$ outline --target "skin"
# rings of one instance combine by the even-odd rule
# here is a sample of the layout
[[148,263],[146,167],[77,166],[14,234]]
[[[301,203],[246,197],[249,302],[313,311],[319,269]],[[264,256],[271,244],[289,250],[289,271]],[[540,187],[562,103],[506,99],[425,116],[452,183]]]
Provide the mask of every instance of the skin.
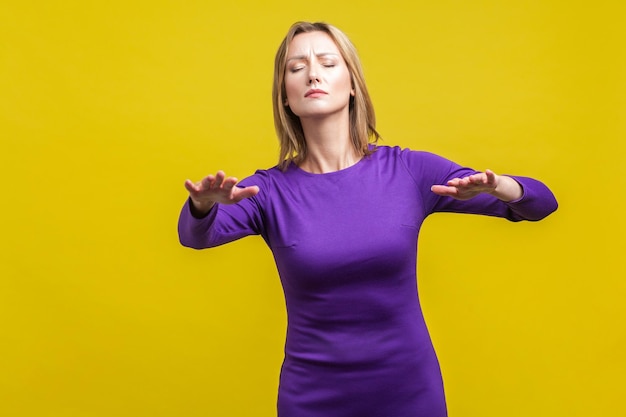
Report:
[[[359,162],[360,156],[351,144],[349,136],[349,107],[351,96],[355,95],[349,70],[338,48],[330,36],[323,32],[311,32],[298,35],[290,42],[285,79],[286,104],[300,119],[307,144],[307,155],[299,164],[301,169],[314,173],[324,173],[340,170]],[[307,95],[310,91],[324,91],[319,94]]]
[[226,177],[225,173],[220,170],[214,175],[209,175],[198,182],[193,182],[188,179],[185,182],[185,187],[189,193],[191,205],[192,214],[197,217],[205,215],[216,203],[225,204],[234,204],[246,198],[256,195],[260,189],[256,186],[247,187],[243,188],[235,187],[238,181],[237,177]]
[[[300,169],[313,173],[326,173],[344,169],[358,162],[361,158],[352,145],[349,138],[349,108],[350,96],[354,95],[350,73],[334,41],[325,32],[312,32],[296,35],[290,44],[285,78],[286,104],[300,119],[307,145],[307,155],[299,164]],[[226,176],[222,170],[213,175],[208,175],[197,183],[186,179],[185,186],[190,196],[192,213],[196,216],[203,216],[216,204],[234,204],[259,193],[259,188],[255,186],[236,188],[237,178]],[[450,180],[446,185],[432,185],[431,190],[436,194],[466,201],[481,193],[488,193],[504,201],[512,201],[522,197],[522,188],[514,179],[496,174],[489,169],[485,172]],[[312,90],[321,90],[313,94],[309,94]]]
[[483,173],[479,173],[463,178],[456,178],[451,180],[445,185],[433,185],[431,189],[434,193],[442,196],[446,196],[462,200],[468,200],[482,193],[488,193],[505,202],[517,200],[522,197],[523,191],[519,183],[512,178],[495,174],[492,170],[487,170]]

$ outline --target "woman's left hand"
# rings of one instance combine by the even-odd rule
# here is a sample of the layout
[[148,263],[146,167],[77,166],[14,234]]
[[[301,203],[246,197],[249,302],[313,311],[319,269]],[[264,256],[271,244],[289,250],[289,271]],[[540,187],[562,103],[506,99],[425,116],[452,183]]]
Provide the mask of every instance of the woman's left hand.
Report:
[[431,190],[438,195],[451,197],[460,200],[468,200],[479,194],[484,193],[491,194],[504,201],[511,201],[522,197],[522,188],[515,180],[509,177],[496,175],[492,170],[487,170],[483,173],[478,173],[462,178],[455,178],[447,182],[447,185],[432,185]]

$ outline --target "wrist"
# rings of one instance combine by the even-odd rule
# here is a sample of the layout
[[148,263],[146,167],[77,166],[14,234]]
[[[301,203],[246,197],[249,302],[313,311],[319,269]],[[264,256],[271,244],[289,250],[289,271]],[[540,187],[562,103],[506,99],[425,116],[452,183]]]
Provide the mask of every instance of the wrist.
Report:
[[194,199],[190,197],[189,202],[190,211],[194,217],[203,217],[212,209],[216,202],[210,201],[199,201]]
[[521,185],[514,179],[510,177],[506,176],[498,176],[496,182],[497,184],[495,189],[490,193],[495,197],[502,201],[507,202],[513,201],[521,198],[523,193]]

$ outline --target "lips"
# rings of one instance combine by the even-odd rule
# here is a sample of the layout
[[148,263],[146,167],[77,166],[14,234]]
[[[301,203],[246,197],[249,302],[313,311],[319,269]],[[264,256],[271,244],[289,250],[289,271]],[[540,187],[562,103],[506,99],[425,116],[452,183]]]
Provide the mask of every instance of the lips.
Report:
[[318,89],[310,89],[312,90],[308,90],[305,94],[305,97],[318,97],[327,94],[324,90]]

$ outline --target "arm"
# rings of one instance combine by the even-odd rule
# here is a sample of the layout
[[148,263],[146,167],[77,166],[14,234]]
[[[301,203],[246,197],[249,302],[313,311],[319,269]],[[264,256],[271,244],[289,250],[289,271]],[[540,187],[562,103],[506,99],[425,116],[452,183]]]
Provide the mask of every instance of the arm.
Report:
[[201,218],[207,215],[210,210],[216,203],[229,204],[234,204],[245,198],[249,198],[259,193],[259,186],[253,186],[242,188],[235,187],[238,181],[236,177],[226,177],[224,171],[219,171],[214,175],[209,175],[200,181],[195,183],[188,179],[185,183],[185,187],[189,193],[190,206],[191,212],[194,217]]
[[491,171],[479,172],[459,165],[442,157],[430,153],[402,150],[402,159],[417,184],[423,199],[425,213],[446,212],[468,213],[502,217],[512,221],[528,220],[533,221],[542,219],[557,209],[558,205],[552,192],[540,181],[526,177],[497,175]]
[[[184,205],[179,218],[178,226],[179,238],[182,245],[198,249],[213,247],[253,234],[260,234],[263,228],[258,197],[261,188],[257,185],[239,186],[236,178],[226,176],[221,170],[215,175],[209,175],[197,183],[187,180],[185,186],[189,193],[189,197]],[[262,176],[258,171],[255,176],[249,178],[245,182],[262,184]]]
[[436,211],[473,213],[504,217],[512,221],[519,221],[523,220],[536,221],[543,219],[557,209],[558,204],[552,192],[541,182],[531,178],[516,176],[509,176],[497,175],[491,171],[468,174],[464,177],[451,179],[444,185],[435,185],[430,188],[432,192],[443,197],[449,197],[440,200],[436,206]]
[[502,201],[507,202],[518,200],[523,196],[523,190],[521,186],[517,181],[510,177],[496,175],[492,170],[487,170],[483,173],[478,173],[462,178],[455,178],[447,182],[447,185],[433,185],[430,190],[441,196],[446,196],[461,200],[468,200],[482,193],[490,194]]

